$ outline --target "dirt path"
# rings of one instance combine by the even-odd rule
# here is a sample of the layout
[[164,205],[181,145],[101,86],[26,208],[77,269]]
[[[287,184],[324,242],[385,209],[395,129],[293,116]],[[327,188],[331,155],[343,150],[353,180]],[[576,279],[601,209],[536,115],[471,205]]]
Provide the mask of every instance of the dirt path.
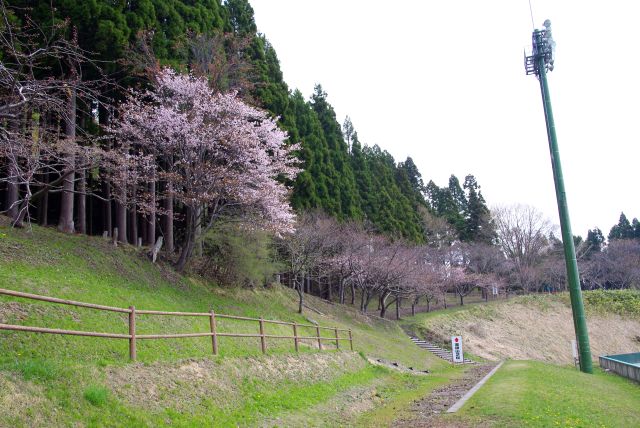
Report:
[[488,364],[477,364],[471,367],[464,373],[462,377],[433,391],[428,395],[422,399],[416,400],[400,419],[396,420],[391,426],[395,427],[413,428],[418,427],[449,427],[453,426],[450,421],[443,423],[439,416],[444,413],[489,372],[497,363],[490,363]]

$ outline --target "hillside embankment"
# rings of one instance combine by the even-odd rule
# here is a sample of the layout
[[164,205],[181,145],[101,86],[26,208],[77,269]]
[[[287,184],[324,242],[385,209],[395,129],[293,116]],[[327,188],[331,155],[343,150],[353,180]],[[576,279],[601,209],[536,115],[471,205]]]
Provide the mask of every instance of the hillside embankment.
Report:
[[[462,335],[464,339],[464,349],[475,356],[492,360],[513,359],[530,359],[562,364],[572,364],[573,360],[571,342],[575,337],[571,309],[566,295],[532,295],[518,297],[503,301],[458,308],[452,311],[437,312],[430,314],[420,314],[404,322],[405,328],[412,330],[437,342],[447,343],[451,335]],[[588,291],[585,296],[590,344],[594,360],[600,355],[633,352],[640,352],[640,313],[636,314],[631,311],[616,311],[603,304],[600,298],[590,298]]]
[[[350,351],[346,341],[339,351],[332,341],[326,341],[321,352],[315,340],[301,339],[297,354],[292,340],[267,339],[267,355],[262,355],[259,337],[219,338],[219,356],[213,356],[211,337],[205,337],[138,341],[136,363],[129,362],[128,340],[0,331],[0,427],[82,426],[255,426],[267,423],[271,426],[361,426],[360,418],[371,412],[393,412],[400,402],[407,403],[460,375],[463,369],[454,368],[413,345],[396,323],[367,317],[352,307],[330,303],[308,295],[307,304],[316,310],[297,315],[297,293],[285,287],[234,288],[222,287],[196,275],[179,275],[168,262],[150,263],[144,251],[127,245],[115,247],[107,240],[95,237],[62,234],[50,228],[12,229],[0,223],[0,288],[115,307],[185,312],[207,312],[214,308],[216,313],[352,329],[355,351]],[[0,323],[51,328],[128,334],[127,314],[105,312],[0,295]],[[209,332],[209,320],[201,317],[141,316],[136,317],[137,334]],[[220,318],[217,331],[250,334],[258,334],[258,323]],[[400,365],[438,374],[418,376],[370,364],[366,357],[396,362]],[[291,326],[268,324],[265,334],[291,336]]]

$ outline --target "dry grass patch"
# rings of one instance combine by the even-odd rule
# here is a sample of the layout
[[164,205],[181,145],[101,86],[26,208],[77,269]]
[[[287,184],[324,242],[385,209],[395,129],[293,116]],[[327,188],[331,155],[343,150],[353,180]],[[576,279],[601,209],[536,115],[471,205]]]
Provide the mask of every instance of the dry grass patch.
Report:
[[[446,342],[452,334],[461,334],[465,339],[465,349],[474,355],[492,360],[509,358],[514,359],[532,359],[563,364],[573,363],[570,341],[575,338],[571,309],[561,302],[553,300],[538,302],[532,299],[523,299],[492,305],[472,308],[466,311],[459,311],[452,315],[444,314],[432,317],[425,322],[425,327]],[[640,352],[640,344],[636,339],[640,326],[640,320],[627,318],[616,315],[587,315],[591,349],[593,356],[624,352]]]
[[2,414],[0,418],[0,424],[6,423],[6,426],[46,426],[50,420],[48,413],[45,411],[48,407],[43,387],[32,382],[19,379],[16,374],[4,373],[0,373],[0,409],[2,409]]
[[119,368],[113,367],[106,369],[107,385],[119,399],[133,406],[159,411],[165,408],[171,408],[183,412],[210,401],[218,408],[229,408],[241,400],[243,386],[248,382],[267,382],[275,386],[296,382],[313,383],[327,381],[346,373],[355,372],[364,368],[366,363],[358,354],[351,352],[328,352],[324,353],[238,358],[226,358],[218,360],[206,359],[193,359],[175,363],[134,364]]

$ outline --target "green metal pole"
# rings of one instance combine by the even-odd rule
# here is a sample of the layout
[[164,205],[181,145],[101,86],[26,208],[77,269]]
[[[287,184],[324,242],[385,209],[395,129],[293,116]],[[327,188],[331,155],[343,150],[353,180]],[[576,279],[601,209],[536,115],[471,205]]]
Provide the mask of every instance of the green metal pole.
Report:
[[[538,55],[536,59],[541,90],[553,172],[563,241],[569,290],[573,315],[574,325],[580,356],[580,370],[585,373],[593,373],[591,352],[581,290],[576,256],[568,209],[563,177],[550,98],[543,55]],[[534,34],[539,47],[541,45],[541,34],[537,29]]]

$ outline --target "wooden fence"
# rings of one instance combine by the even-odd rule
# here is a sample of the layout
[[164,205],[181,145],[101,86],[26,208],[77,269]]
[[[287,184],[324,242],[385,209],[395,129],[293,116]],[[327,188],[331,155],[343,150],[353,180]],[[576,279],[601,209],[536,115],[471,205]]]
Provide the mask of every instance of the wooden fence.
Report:
[[[122,334],[56,329],[6,324],[0,323],[0,330],[5,330],[67,335],[85,336],[129,340],[129,354],[132,361],[136,360],[137,340],[200,337],[211,337],[213,354],[217,355],[219,350],[218,337],[230,337],[259,338],[262,353],[267,353],[267,339],[280,339],[293,340],[295,351],[299,352],[299,344],[302,339],[317,341],[319,350],[323,349],[322,341],[335,342],[336,349],[340,349],[340,341],[348,340],[350,348],[353,351],[353,338],[351,329],[340,329],[336,327],[325,327],[317,325],[293,323],[283,321],[218,314],[213,311],[207,312],[177,312],[146,310],[139,310],[132,306],[128,308],[121,308],[74,301],[3,289],[0,289],[0,294],[16,297],[87,308],[102,311],[108,311],[128,314],[128,320],[129,334]],[[138,315],[175,316],[184,316],[207,317],[209,321],[210,332],[167,334],[152,334],[140,335],[136,334],[136,321]],[[259,332],[254,334],[219,332],[216,325],[216,319],[230,319],[258,323]],[[288,325],[292,327],[293,336],[280,335],[270,335],[265,333],[265,324]],[[309,327],[315,329],[316,336],[299,336],[298,327]],[[321,337],[321,330],[331,330],[335,337]],[[346,332],[349,337],[340,337],[340,332]]]

